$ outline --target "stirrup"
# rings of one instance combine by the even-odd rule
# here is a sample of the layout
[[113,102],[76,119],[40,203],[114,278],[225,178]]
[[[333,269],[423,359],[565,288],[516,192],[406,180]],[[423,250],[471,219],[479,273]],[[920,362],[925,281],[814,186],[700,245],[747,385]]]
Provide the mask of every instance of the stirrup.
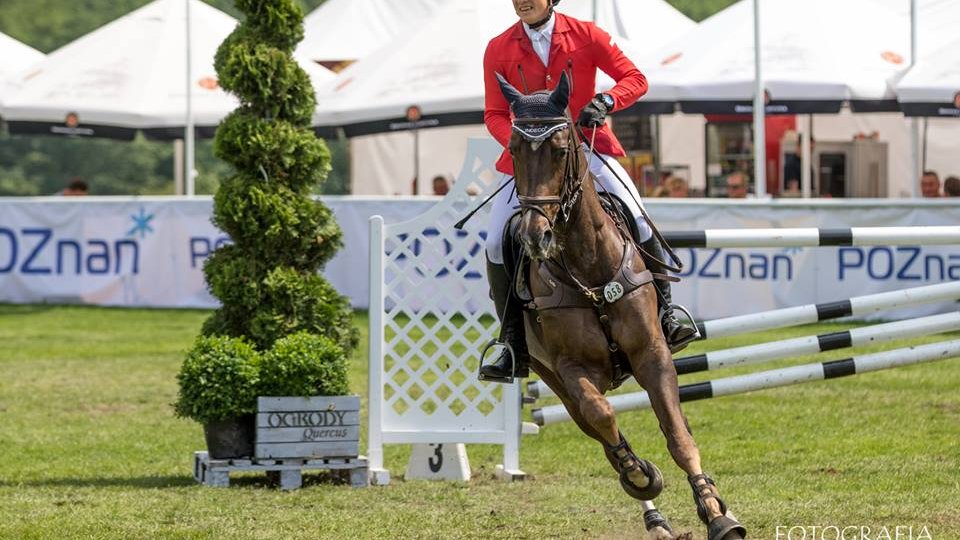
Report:
[[[513,348],[508,342],[502,342],[494,339],[487,343],[481,352],[480,357],[480,361],[478,367],[478,380],[485,382],[492,382],[510,384],[516,379],[518,360]],[[492,348],[499,345],[502,346],[509,352],[512,363],[512,372],[510,377],[490,377],[483,374],[482,369],[484,366],[484,359],[488,351]]]
[[[700,330],[689,310],[680,304],[670,304],[669,309],[662,309],[659,313],[659,319],[662,328],[666,317],[674,311],[680,311],[690,322],[689,328],[693,328],[693,333],[685,338],[674,343],[669,342],[667,343],[671,353],[675,353],[685,348],[688,344],[703,338]],[[683,326],[678,319],[677,322]],[[669,339],[665,334],[664,338]]]

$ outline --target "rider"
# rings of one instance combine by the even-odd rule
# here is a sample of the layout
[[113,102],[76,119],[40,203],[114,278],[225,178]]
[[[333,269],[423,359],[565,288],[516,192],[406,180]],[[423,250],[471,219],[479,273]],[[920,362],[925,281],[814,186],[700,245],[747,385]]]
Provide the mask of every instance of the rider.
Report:
[[[523,93],[554,89],[565,70],[572,83],[570,110],[584,129],[586,140],[592,140],[600,157],[589,155],[590,170],[604,190],[618,197],[628,208],[636,221],[643,250],[663,262],[666,256],[639,208],[639,195],[624,169],[613,156],[622,156],[626,153],[605,121],[607,114],[630,106],[647,92],[647,79],[624,54],[607,33],[590,22],[581,21],[554,11],[554,7],[561,0],[512,0],[515,11],[521,20],[489,42],[484,58],[485,106],[484,119],[489,132],[504,148],[508,148],[512,130],[510,109],[495,76],[499,73]],[[510,302],[509,279],[505,270],[502,249],[502,236],[505,225],[518,203],[513,189],[503,189],[493,201],[486,243],[488,279],[502,328],[501,339],[511,347],[520,364],[513,366],[513,356],[505,349],[496,361],[481,367],[481,379],[499,382],[511,382],[514,375],[524,377],[528,375],[526,346],[521,305],[514,299]],[[660,290],[663,333],[672,351],[677,351],[695,338],[695,330],[680,323],[672,313],[669,280],[655,280],[656,286]],[[495,167],[502,173],[501,183],[512,179],[513,163],[509,150],[504,150]],[[615,80],[617,84],[607,92],[594,95],[596,75],[598,67]],[[662,263],[645,256],[646,266],[655,273],[666,273]]]

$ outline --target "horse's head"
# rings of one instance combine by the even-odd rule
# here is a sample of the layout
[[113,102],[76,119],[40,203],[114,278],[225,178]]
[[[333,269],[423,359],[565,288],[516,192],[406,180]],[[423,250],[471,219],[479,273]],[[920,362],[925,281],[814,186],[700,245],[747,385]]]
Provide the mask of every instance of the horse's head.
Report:
[[553,230],[564,225],[580,195],[585,165],[578,147],[572,122],[566,111],[569,99],[569,82],[564,72],[554,92],[543,91],[528,95],[523,95],[498,74],[499,85],[514,114],[513,130],[509,146],[513,159],[516,189],[522,211],[519,237],[529,256],[537,260],[553,257],[559,248]]

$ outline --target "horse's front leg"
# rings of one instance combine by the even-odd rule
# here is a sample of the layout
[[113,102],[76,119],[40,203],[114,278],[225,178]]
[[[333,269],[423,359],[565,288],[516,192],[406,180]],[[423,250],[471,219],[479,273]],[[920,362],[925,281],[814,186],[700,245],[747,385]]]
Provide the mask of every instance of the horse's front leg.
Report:
[[640,346],[632,347],[629,359],[636,379],[648,393],[653,408],[666,439],[669,452],[679,467],[685,471],[694,493],[699,518],[708,526],[708,540],[733,540],[745,534],[743,527],[731,517],[726,516],[726,507],[712,479],[702,471],[699,451],[680,406],[679,389],[675,366],[653,311],[648,311],[641,315],[643,321],[635,335],[640,341]]
[[[554,393],[560,400],[574,421],[583,433],[604,445],[605,455],[615,472],[620,473],[620,460],[611,451],[605,440],[581,414],[579,406],[570,396],[558,377],[551,370],[535,359],[531,358],[531,366],[541,379]],[[650,500],[641,500],[644,512],[643,517],[645,527],[648,533],[648,540],[673,540],[672,527],[664,516]]]
[[663,483],[660,471],[650,462],[637,457],[619,430],[613,408],[599,389],[609,387],[610,381],[608,359],[598,357],[595,362],[585,362],[579,359],[560,357],[557,362],[557,370],[564,388],[578,409],[580,414],[599,436],[611,461],[619,471],[621,484],[628,494],[640,500],[651,500],[657,497],[662,489]]

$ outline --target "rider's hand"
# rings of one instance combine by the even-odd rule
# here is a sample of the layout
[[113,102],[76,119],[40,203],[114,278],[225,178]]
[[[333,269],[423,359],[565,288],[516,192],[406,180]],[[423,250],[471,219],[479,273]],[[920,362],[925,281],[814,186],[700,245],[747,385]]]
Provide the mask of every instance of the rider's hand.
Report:
[[609,95],[601,94],[597,94],[582,110],[578,119],[578,124],[582,126],[594,128],[603,125],[605,118],[612,108],[612,99]]

